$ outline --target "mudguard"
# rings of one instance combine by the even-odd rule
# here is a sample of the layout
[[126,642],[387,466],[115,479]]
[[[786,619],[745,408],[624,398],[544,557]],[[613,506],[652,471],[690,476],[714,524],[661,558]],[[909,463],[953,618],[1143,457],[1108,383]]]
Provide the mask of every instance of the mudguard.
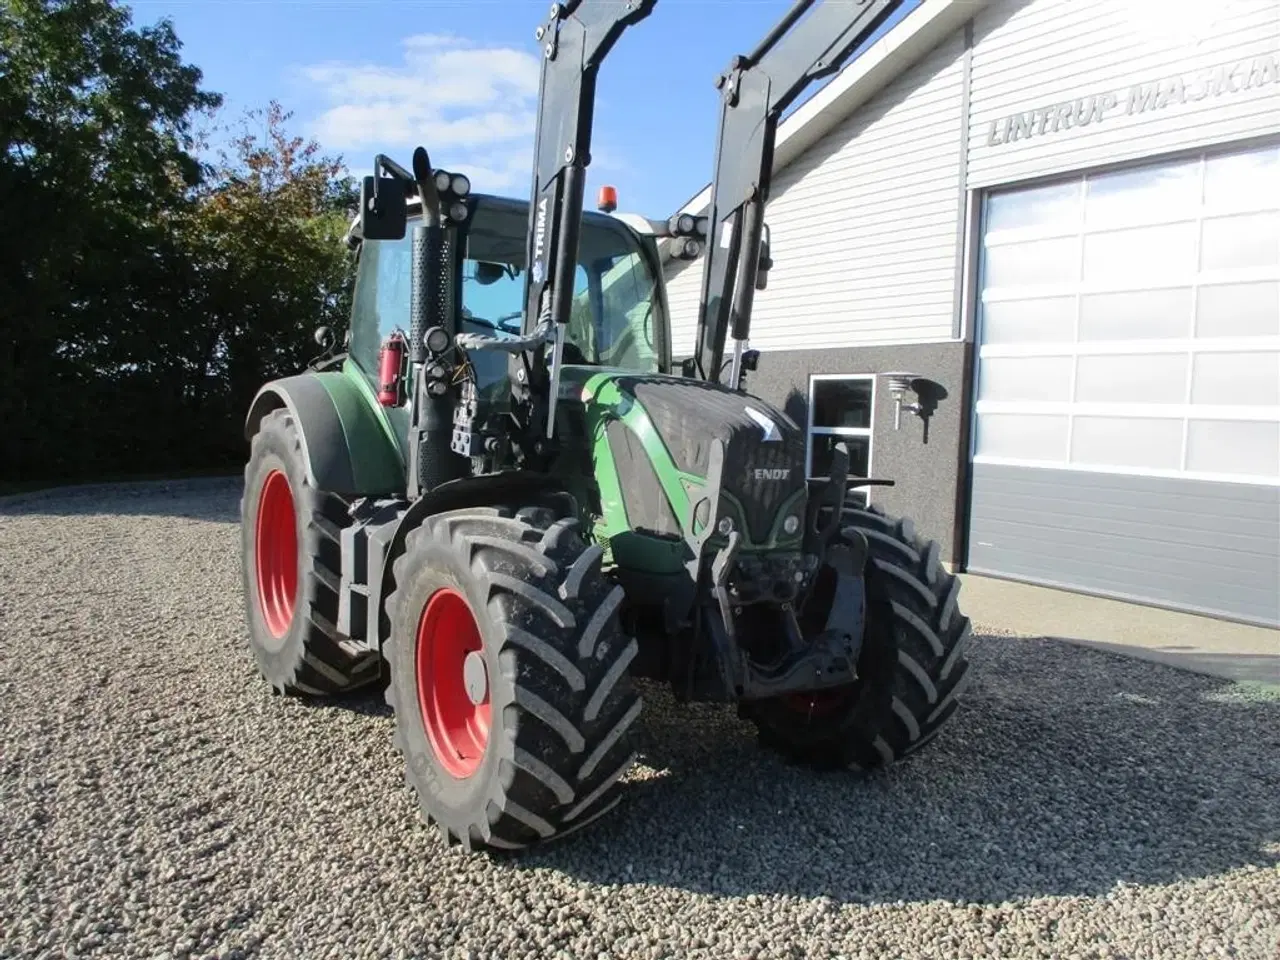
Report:
[[374,409],[371,391],[367,396],[353,377],[341,372],[307,372],[264,384],[252,401],[245,425],[245,439],[252,439],[266,413],[285,406],[299,424],[308,478],[318,489],[348,497],[402,496],[406,487],[403,455],[388,422]]
[[[367,585],[366,626],[365,641],[380,648],[385,640],[380,627],[380,616],[387,599],[394,588],[393,563],[403,550],[407,535],[429,515],[453,509],[532,499],[541,496],[563,495],[563,481],[551,474],[520,470],[458,479],[441,484],[404,508],[403,503],[387,504],[386,515],[373,515],[362,561]],[[569,498],[569,515],[576,515],[579,507]]]

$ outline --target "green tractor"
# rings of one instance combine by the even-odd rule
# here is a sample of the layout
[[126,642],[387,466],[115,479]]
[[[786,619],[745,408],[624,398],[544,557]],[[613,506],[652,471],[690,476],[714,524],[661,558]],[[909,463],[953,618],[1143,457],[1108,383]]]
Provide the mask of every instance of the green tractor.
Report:
[[[251,445],[242,503],[244,579],[250,645],[262,676],[278,691],[320,697],[384,684],[409,785],[446,842],[471,849],[516,850],[566,835],[611,810],[635,757],[629,736],[642,710],[634,679],[666,683],[682,701],[734,703],[768,746],[795,762],[830,768],[885,766],[926,744],[952,715],[965,677],[968,622],[955,605],[959,585],[909,523],[849,501],[850,457],[840,445],[828,478],[805,478],[805,432],[782,411],[745,391],[745,374],[759,358],[746,348],[753,295],[770,265],[763,221],[777,118],[810,81],[832,73],[898,4],[887,0],[847,3],[800,0],[751,56],[737,58],[719,83],[723,100],[711,211],[662,221],[582,210],[597,70],[624,30],[649,15],[656,0],[619,3],[558,3],[537,33],[544,54],[531,202],[475,194],[466,175],[436,168],[420,146],[409,171],[380,154],[362,187],[360,212],[348,238],[358,261],[353,314],[342,353],[318,330],[326,352],[305,372],[264,385],[252,403],[245,430]],[[673,367],[658,243],[663,238],[685,257],[705,257],[698,354]]]

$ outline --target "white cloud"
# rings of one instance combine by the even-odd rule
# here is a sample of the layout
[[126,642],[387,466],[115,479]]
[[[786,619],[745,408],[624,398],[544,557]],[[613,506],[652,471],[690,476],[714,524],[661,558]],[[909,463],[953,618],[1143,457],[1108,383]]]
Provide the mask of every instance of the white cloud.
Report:
[[[388,67],[366,63],[328,62],[305,67],[301,75],[328,105],[312,122],[310,132],[328,152],[342,152],[348,166],[358,170],[367,165],[375,153],[384,152],[407,165],[410,151],[419,144],[426,146],[434,164],[466,171],[479,191],[507,191],[526,187],[530,176],[536,105],[541,65],[535,54],[508,47],[479,46],[457,36],[427,34],[408,37],[402,43],[404,58],[401,66]],[[359,154],[370,154],[364,162]]]

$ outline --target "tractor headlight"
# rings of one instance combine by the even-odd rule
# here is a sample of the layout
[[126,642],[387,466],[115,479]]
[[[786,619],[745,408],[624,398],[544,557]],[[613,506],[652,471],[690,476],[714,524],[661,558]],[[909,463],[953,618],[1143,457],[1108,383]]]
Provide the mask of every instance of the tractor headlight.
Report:
[[442,193],[447,192],[450,188],[451,176],[447,171],[439,170],[434,173],[434,183],[438,192]]
[[794,515],[788,515],[783,522],[783,529],[786,534],[790,535],[796,533],[800,525],[800,521],[798,517]]
[[468,209],[466,205],[459,200],[449,206],[449,214],[450,218],[458,222],[464,222],[468,215]]
[[718,531],[722,536],[727,536],[733,532],[734,526],[732,518],[726,516],[721,518],[716,526]]
[[450,184],[450,188],[453,193],[460,198],[469,195],[471,188],[471,181],[463,174],[452,174]]

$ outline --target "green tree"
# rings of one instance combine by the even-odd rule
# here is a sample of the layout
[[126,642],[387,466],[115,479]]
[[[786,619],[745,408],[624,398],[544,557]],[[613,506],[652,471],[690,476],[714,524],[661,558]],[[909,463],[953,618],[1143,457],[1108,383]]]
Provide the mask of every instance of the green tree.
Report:
[[6,475],[74,475],[102,453],[103,404],[110,402],[112,379],[148,341],[137,329],[156,298],[150,284],[168,268],[174,237],[165,226],[164,213],[182,209],[187,191],[200,182],[201,169],[189,150],[193,117],[221,105],[218,95],[200,90],[201,71],[181,61],[180,44],[169,22],[135,29],[127,10],[108,0],[0,0],[0,190],[6,227],[0,234],[0,326],[6,333],[0,351],[0,467]]
[[7,227],[0,236],[0,392],[0,479],[62,479],[237,465],[243,458],[242,422],[249,399],[264,380],[298,370],[317,350],[311,335],[317,324],[344,327],[350,300],[350,264],[341,241],[356,195],[338,160],[320,156],[319,145],[286,134],[288,115],[278,104],[248,114],[228,131],[229,145],[212,163],[199,163],[200,123],[217,124],[221,98],[201,89],[201,72],[180,59],[180,44],[169,22],[139,29],[115,0],[0,0],[0,193]]
[[230,149],[222,150],[184,228],[184,242],[199,281],[193,287],[199,300],[187,308],[200,319],[201,331],[193,361],[198,375],[195,400],[235,427],[219,452],[235,460],[243,454],[240,427],[252,396],[266,380],[298,371],[318,350],[313,337],[316,326],[328,325],[340,334],[349,317],[352,286],[352,264],[343,239],[358,198],[340,160],[320,155],[319,144],[289,135],[285,126],[292,116],[273,100],[266,109],[249,111],[230,132]]

